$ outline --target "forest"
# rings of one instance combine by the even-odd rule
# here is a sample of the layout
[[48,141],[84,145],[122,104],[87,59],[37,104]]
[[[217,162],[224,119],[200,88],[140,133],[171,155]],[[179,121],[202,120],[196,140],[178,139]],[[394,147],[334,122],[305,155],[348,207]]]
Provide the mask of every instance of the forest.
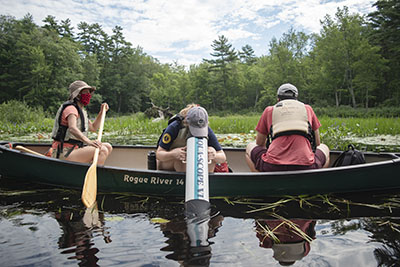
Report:
[[107,34],[98,23],[91,24],[81,21],[74,30],[69,19],[59,21],[49,14],[43,21],[43,27],[34,23],[32,15],[27,14],[21,19],[4,15],[0,15],[0,104],[15,101],[22,102],[31,107],[39,108],[49,114],[54,114],[60,104],[68,98],[68,85],[75,80],[81,79],[97,88],[89,108],[89,112],[97,112],[102,102],[107,102],[113,115],[123,115],[144,111],[153,105],[176,112],[188,103],[198,103],[213,112],[237,113],[259,111],[276,102],[276,89],[283,83],[290,82],[299,88],[299,100],[317,107],[375,108],[400,106],[400,2],[396,0],[379,0],[374,3],[375,11],[365,16],[350,13],[347,7],[338,8],[335,16],[326,15],[321,22],[319,34],[307,34],[292,28],[279,38],[273,38],[266,47],[265,55],[257,57],[249,44],[235,49],[226,35],[217,36],[211,45],[213,51],[208,58],[197,64],[185,67],[177,64],[162,64],[155,58],[145,53],[142,47],[134,47],[125,39],[121,26],[115,26],[111,35]]

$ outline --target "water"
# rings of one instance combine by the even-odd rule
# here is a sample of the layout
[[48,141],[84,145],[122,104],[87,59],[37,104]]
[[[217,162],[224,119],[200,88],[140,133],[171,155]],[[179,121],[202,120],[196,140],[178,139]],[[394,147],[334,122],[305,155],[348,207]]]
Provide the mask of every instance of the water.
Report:
[[[297,256],[294,266],[377,266],[381,263],[387,263],[380,266],[396,266],[400,258],[399,243],[400,232],[399,205],[400,199],[396,192],[345,196],[320,196],[313,198],[297,197],[283,204],[276,199],[266,199],[239,204],[238,200],[231,199],[234,204],[221,200],[211,200],[212,207],[208,225],[208,238],[206,243],[195,248],[191,247],[187,223],[184,218],[184,206],[181,199],[169,199],[110,194],[98,194],[98,212],[84,209],[80,199],[80,191],[56,189],[32,184],[17,183],[3,177],[0,182],[0,261],[2,266],[188,266],[275,266],[280,266],[276,259],[279,252],[279,246],[270,247],[273,242],[272,235],[266,235],[266,225],[281,242],[306,240],[310,250]],[[267,202],[275,207],[261,212],[248,213],[257,208],[266,207]],[[295,222],[296,228],[290,225]]]

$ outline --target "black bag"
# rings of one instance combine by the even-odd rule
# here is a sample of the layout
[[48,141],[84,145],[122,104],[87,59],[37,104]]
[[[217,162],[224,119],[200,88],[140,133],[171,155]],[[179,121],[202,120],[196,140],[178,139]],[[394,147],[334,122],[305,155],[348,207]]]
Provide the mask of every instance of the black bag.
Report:
[[353,145],[349,144],[348,149],[340,154],[333,164],[332,167],[346,166],[350,165],[354,165],[366,163],[364,155],[361,151],[356,150]]

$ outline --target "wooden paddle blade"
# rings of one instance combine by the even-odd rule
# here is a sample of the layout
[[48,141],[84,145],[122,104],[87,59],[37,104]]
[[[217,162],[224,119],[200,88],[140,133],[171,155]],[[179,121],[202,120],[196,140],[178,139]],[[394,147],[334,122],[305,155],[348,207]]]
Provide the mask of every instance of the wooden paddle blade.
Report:
[[[93,162],[86,174],[84,182],[84,184],[82,192],[82,200],[85,206],[88,208],[92,206],[96,200],[97,190],[97,174],[96,172],[97,168],[97,164],[99,153],[99,148],[96,148],[94,153]],[[106,110],[105,106],[102,106],[102,113],[100,123],[98,136],[97,141],[101,141],[102,134],[104,125]]]
[[88,170],[85,177],[84,184],[82,192],[82,201],[87,208],[91,208],[96,201],[97,193],[97,164],[92,164]]
[[93,205],[93,206],[86,208],[84,215],[82,219],[83,222],[88,229],[90,229],[93,227],[102,227],[101,222],[99,219],[99,215],[97,203],[96,201]]

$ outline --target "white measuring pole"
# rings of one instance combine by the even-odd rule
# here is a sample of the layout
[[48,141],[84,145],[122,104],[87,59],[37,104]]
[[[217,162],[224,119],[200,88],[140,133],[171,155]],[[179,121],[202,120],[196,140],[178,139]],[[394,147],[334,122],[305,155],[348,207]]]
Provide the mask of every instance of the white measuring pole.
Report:
[[209,249],[208,236],[208,223],[210,219],[209,187],[208,170],[208,142],[207,138],[197,137],[190,137],[187,141],[186,170],[185,193],[185,207],[187,227],[187,231],[190,241],[190,246],[194,248]]
[[207,138],[191,137],[187,141],[187,152],[186,165],[185,198],[185,202],[192,200],[202,200],[209,201],[208,157],[208,142]]

